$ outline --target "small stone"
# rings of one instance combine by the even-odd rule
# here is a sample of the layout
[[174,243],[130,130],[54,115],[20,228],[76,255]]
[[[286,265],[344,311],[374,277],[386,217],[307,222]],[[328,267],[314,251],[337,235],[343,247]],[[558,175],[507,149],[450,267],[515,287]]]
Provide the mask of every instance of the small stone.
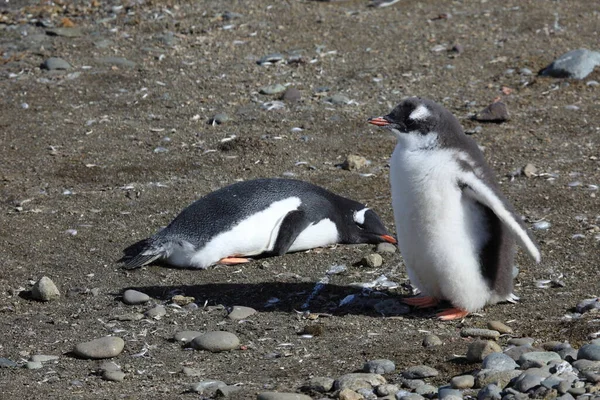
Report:
[[77,37],[79,37],[83,35],[83,33],[80,28],[72,27],[61,27],[59,28],[54,28],[46,30],[46,34],[50,36],[59,36],[72,38]]
[[147,294],[131,289],[129,289],[124,292],[123,297],[123,303],[130,305],[136,305],[143,304],[147,302],[151,299]]
[[78,344],[74,347],[73,353],[78,357],[86,359],[102,359],[116,357],[121,353],[124,347],[124,341],[119,337],[106,336],[95,340]]
[[459,390],[446,386],[438,388],[438,399],[443,400],[459,400],[463,399],[462,392]]
[[303,385],[303,389],[324,393],[331,391],[333,387],[335,380],[331,378],[327,377],[314,377],[309,380]]
[[538,169],[533,164],[529,163],[524,166],[523,168],[523,173],[526,177],[530,178],[531,177],[537,176],[537,173]]
[[508,349],[504,351],[504,354],[512,358],[513,360],[518,361],[523,354],[531,352],[537,351],[537,349],[532,347],[529,345],[522,345],[524,346],[519,346],[508,348]]
[[376,252],[385,254],[386,253],[392,254],[396,252],[397,250],[397,246],[391,243],[385,242],[377,244],[376,248]]
[[272,85],[264,86],[259,89],[259,93],[261,94],[272,95],[281,93],[285,91],[286,87],[280,84],[276,84]]
[[144,313],[147,318],[157,319],[157,320],[161,318],[166,315],[166,310],[165,306],[161,305],[157,305],[152,308],[148,310]]
[[216,392],[216,397],[229,397],[236,392],[240,391],[243,387],[232,385],[228,385],[223,387],[219,387]]
[[234,306],[232,310],[228,315],[228,318],[234,320],[243,320],[253,315],[257,312],[256,310],[250,307],[240,306]]
[[326,97],[325,102],[335,105],[346,105],[350,103],[351,101],[347,96],[340,94],[336,94],[327,98]]
[[122,382],[125,378],[125,373],[119,370],[115,371],[111,371],[107,370],[102,373],[102,379],[109,381],[118,382]]
[[214,352],[228,351],[237,348],[240,344],[239,338],[235,335],[229,332],[223,331],[212,331],[203,334],[195,338],[191,341],[191,345],[194,349],[201,350],[206,350]]
[[190,386],[190,390],[194,392],[198,393],[204,397],[212,397],[216,392],[220,388],[227,386],[227,384],[221,381],[215,380],[206,380],[195,383]]
[[298,89],[291,87],[286,89],[281,98],[283,101],[290,102],[296,102],[301,100],[301,93]]
[[144,315],[140,313],[128,313],[130,314],[125,314],[116,316],[112,318],[112,319],[120,321],[138,321],[144,318]]
[[429,395],[433,395],[437,393],[438,391],[437,387],[434,386],[429,384],[425,384],[415,389],[415,393],[424,396],[429,397]]
[[488,329],[472,328],[463,328],[460,333],[462,337],[479,337],[485,339],[490,339],[497,340],[500,336],[500,332],[493,330]]
[[509,339],[507,343],[508,345],[521,346],[532,346],[535,340],[533,338],[525,337],[523,338],[513,338]]
[[25,366],[27,370],[28,369],[32,369],[30,370],[39,369],[43,367],[43,365],[41,362],[37,361],[28,361]]
[[61,58],[55,57],[50,57],[43,62],[40,67],[43,69],[50,70],[67,70],[72,68],[72,67],[68,62]]
[[577,358],[578,360],[582,359],[594,361],[600,361],[600,345],[594,344],[586,344],[580,348],[577,354]]
[[488,384],[479,391],[477,395],[477,400],[499,400],[502,398],[501,394],[501,390],[497,385],[493,384]]
[[583,314],[583,313],[596,309],[600,310],[600,297],[596,298],[594,298],[586,299],[578,303],[576,307],[576,311]]
[[500,321],[495,320],[493,321],[489,321],[487,325],[489,329],[497,331],[501,334],[508,334],[513,333],[513,329],[502,322]]
[[402,376],[408,379],[419,379],[437,376],[440,373],[435,369],[425,365],[420,365],[416,366],[413,366],[402,372]]
[[403,387],[409,388],[409,389],[413,390],[420,386],[425,384],[424,380],[418,379],[411,379],[401,378],[400,381],[402,383]]
[[178,305],[182,307],[184,307],[195,302],[195,298],[191,296],[177,295],[176,295],[171,298],[171,302]]
[[498,101],[491,104],[477,114],[475,117],[476,120],[482,122],[495,122],[497,123],[506,121],[509,119],[509,115],[507,107],[503,102]]
[[360,394],[350,389],[344,389],[339,392],[338,397],[339,400],[364,400],[364,397]]
[[119,365],[112,361],[103,361],[98,368],[98,371],[102,372],[109,371],[120,371],[121,369]]
[[201,369],[185,367],[183,367],[182,371],[184,375],[191,377],[196,377],[203,376],[205,373],[205,371]]
[[423,341],[423,345],[424,347],[428,347],[439,346],[443,344],[442,340],[437,336],[433,334],[429,334],[427,335],[426,335]]
[[264,56],[257,61],[257,64],[262,65],[268,65],[276,63],[281,61],[285,58],[282,54],[278,53],[273,53],[265,56]]
[[313,400],[309,396],[302,394],[295,393],[277,392],[263,392],[258,394],[257,400]]
[[395,364],[393,361],[386,359],[374,359],[376,360],[371,360],[365,363],[363,370],[365,372],[378,374],[382,374],[391,373],[395,371]]
[[383,264],[383,260],[382,256],[376,253],[373,253],[368,255],[362,259],[362,264],[366,267],[371,268],[375,268],[379,267]]
[[59,356],[51,355],[34,355],[30,357],[30,361],[43,363],[44,362],[55,361],[59,359]]
[[134,68],[136,65],[136,63],[125,58],[121,57],[115,57],[109,56],[111,57],[104,57],[97,60],[99,63],[107,65],[121,67],[130,68]]
[[174,334],[173,339],[175,341],[186,345],[190,343],[193,339],[203,334],[203,332],[195,331],[179,331]]
[[549,372],[545,372],[538,368],[531,368],[521,374],[515,381],[513,387],[520,392],[524,393],[537,386],[541,385],[542,380],[551,375]]
[[[396,399],[401,400],[422,400],[426,399],[422,396],[416,393],[410,393],[406,394],[402,393],[403,394],[399,396],[397,392],[396,397]],[[405,391],[400,391],[403,392]]]
[[343,375],[337,379],[334,383],[334,390],[342,390],[347,388],[355,391],[359,389],[365,388],[370,389],[379,385],[387,383],[386,379],[382,376],[378,374],[368,373],[352,373]]
[[398,385],[392,384],[384,384],[376,387],[376,394],[381,397],[394,395],[396,393],[400,390]]
[[31,295],[33,299],[41,301],[51,301],[60,298],[60,293],[58,289],[54,283],[49,277],[43,276],[33,286],[31,291]]
[[600,53],[583,48],[570,51],[562,55],[555,60],[548,66],[540,71],[538,75],[560,78],[566,78],[583,79],[591,73],[596,66],[600,65]]
[[356,155],[349,155],[346,159],[341,165],[343,169],[348,170],[359,170],[363,168],[369,164],[368,160],[364,157]]
[[471,362],[480,362],[488,355],[495,352],[501,352],[502,350],[500,346],[496,343],[492,341],[477,340],[469,344],[466,356],[467,360]]
[[542,367],[546,365],[551,361],[561,361],[560,357],[557,353],[553,352],[541,352],[535,351],[533,352],[529,352],[521,355],[518,362],[522,369],[528,369],[534,367]]
[[501,387],[505,387],[511,380],[521,375],[522,371],[518,370],[511,370],[501,371],[485,369],[481,369],[477,374],[476,379],[476,387],[484,387],[490,384],[496,384]]
[[548,230],[551,226],[550,222],[546,221],[538,221],[533,224],[532,227],[533,230],[540,230],[538,231]]
[[475,385],[475,380],[474,376],[470,375],[460,375],[462,376],[457,376],[452,378],[450,381],[450,386],[455,389],[466,389],[471,388]]
[[518,70],[521,75],[528,76],[533,74],[532,70],[528,68],[522,68]]
[[220,125],[230,120],[229,116],[227,114],[223,113],[219,113],[215,115],[209,120],[209,124],[215,125]]
[[482,369],[486,369],[500,371],[513,370],[518,368],[518,364],[509,356],[503,353],[496,352],[490,354],[483,359],[482,365]]

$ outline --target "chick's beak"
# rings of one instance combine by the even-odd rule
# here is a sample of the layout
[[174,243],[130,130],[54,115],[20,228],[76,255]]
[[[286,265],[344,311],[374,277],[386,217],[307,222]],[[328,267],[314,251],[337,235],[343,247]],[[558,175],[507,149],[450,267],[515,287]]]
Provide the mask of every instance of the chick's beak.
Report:
[[384,117],[372,117],[368,119],[368,123],[378,126],[385,126],[390,124],[389,120],[388,122]]
[[394,244],[397,244],[397,241],[393,236],[389,235],[382,235],[381,238],[387,242]]

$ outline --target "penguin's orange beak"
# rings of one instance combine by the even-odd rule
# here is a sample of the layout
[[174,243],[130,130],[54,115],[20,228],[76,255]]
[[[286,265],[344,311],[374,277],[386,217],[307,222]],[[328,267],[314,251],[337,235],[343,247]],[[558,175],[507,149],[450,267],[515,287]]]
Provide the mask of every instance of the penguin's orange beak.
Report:
[[368,123],[378,126],[385,126],[391,124],[387,120],[382,117],[372,117],[368,119]]
[[393,244],[397,244],[397,241],[393,236],[389,235],[381,235],[381,238],[385,241]]

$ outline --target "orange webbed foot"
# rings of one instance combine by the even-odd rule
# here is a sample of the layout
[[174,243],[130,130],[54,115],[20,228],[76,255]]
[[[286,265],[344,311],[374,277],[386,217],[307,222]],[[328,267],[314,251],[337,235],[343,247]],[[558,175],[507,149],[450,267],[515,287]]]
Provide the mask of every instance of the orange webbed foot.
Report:
[[232,256],[230,257],[225,257],[218,261],[218,264],[229,265],[233,265],[247,263],[251,261],[249,258],[243,258]]
[[420,308],[428,308],[437,306],[439,300],[433,297],[427,296],[419,296],[415,297],[407,298],[401,300],[406,304]]
[[439,319],[443,321],[455,320],[456,319],[461,319],[467,316],[469,313],[468,311],[458,308],[451,308],[446,310],[445,310],[436,314],[438,318]]

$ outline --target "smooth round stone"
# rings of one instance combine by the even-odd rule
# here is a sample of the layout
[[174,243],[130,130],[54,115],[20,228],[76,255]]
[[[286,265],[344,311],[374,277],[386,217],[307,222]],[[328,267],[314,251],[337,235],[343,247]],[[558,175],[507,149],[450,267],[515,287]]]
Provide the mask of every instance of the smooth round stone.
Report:
[[254,309],[250,307],[240,306],[234,306],[232,310],[228,315],[228,318],[234,320],[242,320],[247,318],[257,313],[258,312]]
[[125,373],[119,370],[116,371],[106,370],[102,373],[102,379],[109,381],[118,382],[122,382],[125,378]]
[[496,384],[501,387],[505,387],[511,380],[521,375],[522,371],[518,370],[512,370],[502,371],[482,369],[477,373],[476,380],[476,387],[484,387],[490,384]]
[[351,373],[340,376],[334,383],[334,390],[342,390],[347,388],[355,391],[364,388],[370,389],[379,385],[387,383],[386,379],[382,376],[378,374],[370,373]]
[[386,254],[384,253],[392,254],[396,252],[397,250],[397,246],[391,243],[385,242],[377,244],[376,248],[376,252]]
[[68,62],[61,58],[55,57],[50,57],[43,62],[41,66],[42,69],[51,70],[67,70],[72,68],[72,67]]
[[376,360],[371,360],[365,363],[363,370],[365,372],[378,374],[382,374],[391,373],[395,371],[395,364],[393,361],[386,359],[374,359]]
[[124,347],[124,341],[119,337],[108,336],[82,343],[76,345],[73,352],[78,357],[86,359],[102,359],[116,357],[121,353]]
[[482,369],[488,369],[492,370],[501,371],[513,370],[518,368],[518,364],[509,356],[503,353],[492,353],[485,357],[482,363]]
[[194,349],[201,350],[206,350],[214,352],[228,351],[237,348],[240,344],[239,338],[235,335],[229,332],[223,331],[212,331],[203,334],[195,338],[191,341],[191,345]]
[[415,389],[415,393],[421,395],[425,396],[432,395],[436,394],[438,392],[438,388],[434,386],[429,384],[425,384]]
[[426,335],[423,341],[423,345],[424,347],[428,347],[439,346],[443,344],[442,340],[437,336],[433,334],[429,334],[427,335]]
[[538,367],[542,367],[546,365],[551,361],[561,361],[560,357],[557,353],[553,352],[531,352],[520,355],[518,362],[522,369],[526,369]]
[[475,385],[475,380],[474,376],[470,375],[460,375],[462,376],[457,376],[453,377],[450,381],[450,386],[454,389],[466,389],[471,388]]
[[276,84],[272,85],[264,86],[259,89],[259,93],[262,94],[270,95],[277,94],[284,92],[287,88],[283,85],[279,84]]
[[526,345],[522,346],[518,346],[509,348],[503,352],[505,354],[512,358],[513,360],[517,361],[523,354],[536,351],[537,350],[529,345]]
[[420,379],[437,376],[440,373],[435,369],[425,365],[419,365],[415,366],[409,367],[406,371],[402,372],[402,376],[408,379]]
[[501,352],[502,350],[500,346],[496,343],[492,341],[477,340],[469,344],[466,356],[467,360],[471,362],[480,362],[488,355],[495,352]]
[[501,334],[508,334],[513,333],[513,329],[502,322],[500,321],[495,320],[493,321],[489,321],[487,325],[489,329],[497,331]]
[[282,100],[288,102],[296,102],[300,100],[301,100],[301,94],[299,90],[295,88],[291,87],[286,89],[282,96]]
[[533,72],[528,68],[521,68],[519,71],[520,74],[523,75],[527,76],[532,75]]
[[596,344],[586,344],[580,348],[577,354],[577,359],[582,359],[596,361],[600,361],[600,345]]
[[333,387],[335,380],[331,378],[327,377],[313,377],[302,386],[307,390],[319,392],[323,393],[331,391]]
[[28,361],[25,366],[27,370],[28,369],[32,369],[30,370],[39,369],[43,367],[43,365],[41,362],[37,361]]
[[532,368],[527,371],[523,372],[515,381],[513,387],[520,392],[524,393],[533,388],[537,386],[541,385],[542,380],[550,376],[550,373],[537,368]]
[[212,124],[216,124],[219,125],[229,121],[230,119],[228,115],[224,113],[219,113],[212,117],[209,122]]
[[215,380],[206,380],[195,383],[190,386],[190,390],[200,394],[207,397],[212,397],[216,392],[220,388],[227,386],[227,384],[221,381]]
[[447,386],[439,388],[438,393],[438,398],[441,400],[459,400],[463,398],[461,390],[457,390]]
[[125,304],[132,305],[136,305],[143,304],[149,301],[150,301],[151,297],[146,294],[135,290],[129,289],[124,292],[123,297],[123,301]]
[[380,385],[376,387],[376,394],[381,397],[393,395],[399,391],[400,390],[398,385],[392,384],[383,384],[385,385]]
[[477,400],[499,400],[502,398],[501,393],[501,389],[495,384],[488,384],[479,391],[477,395]]
[[578,350],[577,350],[573,348],[566,348],[564,349],[558,350],[557,353],[561,358],[562,359],[569,362],[572,362],[578,358]]
[[462,337],[479,337],[485,339],[490,339],[497,340],[500,336],[500,332],[493,330],[488,329],[472,328],[463,328],[460,333]]
[[41,362],[41,363],[45,362],[54,361],[59,359],[59,356],[51,355],[34,355],[30,357],[30,361],[37,362]]
[[146,317],[154,319],[159,319],[166,315],[166,308],[162,305],[157,305],[152,308],[146,311],[145,314]]
[[409,379],[401,378],[400,382],[401,382],[403,386],[412,390],[413,390],[420,386],[425,384],[424,380],[418,379]]
[[33,299],[43,301],[49,301],[57,299],[60,297],[60,293],[58,289],[54,283],[49,277],[43,276],[33,286],[31,291],[31,295]]
[[263,392],[258,394],[257,400],[313,400],[309,396],[302,394],[295,393],[277,392]]
[[179,342],[183,344],[188,344],[194,339],[199,336],[203,334],[203,332],[195,331],[180,331],[175,333],[173,337],[174,341]]
[[383,263],[383,259],[381,255],[376,253],[372,253],[363,258],[362,263],[365,266],[369,268],[375,268],[380,267]]

